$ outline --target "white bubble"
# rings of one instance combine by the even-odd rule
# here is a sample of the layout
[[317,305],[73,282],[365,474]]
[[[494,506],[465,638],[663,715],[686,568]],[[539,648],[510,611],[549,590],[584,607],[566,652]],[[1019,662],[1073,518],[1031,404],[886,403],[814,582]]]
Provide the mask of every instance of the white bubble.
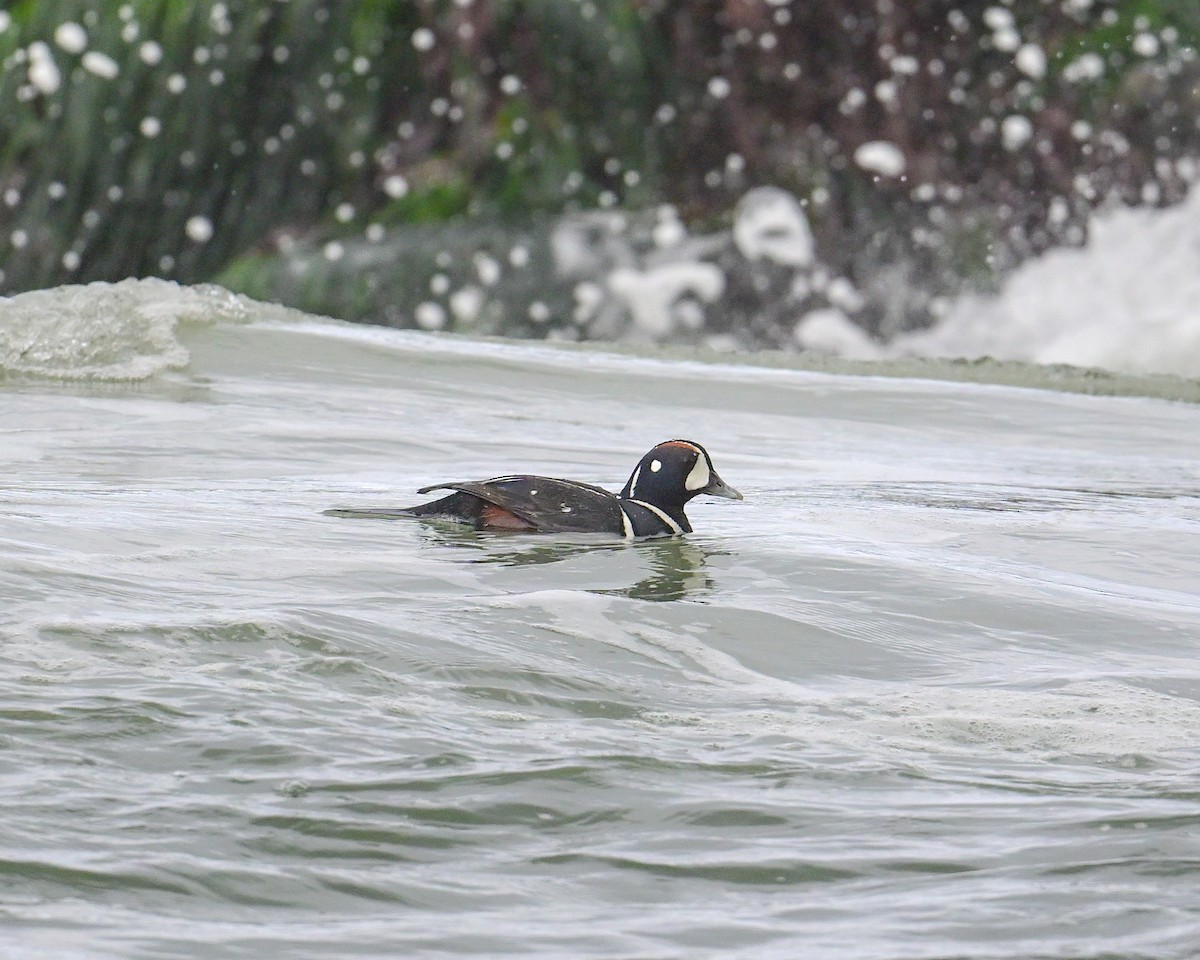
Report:
[[868,98],[866,94],[861,88],[853,87],[845,93],[839,104],[839,111],[845,115],[850,115],[859,109],[867,102]]
[[177,95],[187,88],[187,80],[182,74],[176,73],[168,77],[167,84],[167,88],[170,93]]
[[228,20],[228,6],[224,3],[219,2],[213,5],[209,14],[210,22],[218,32],[228,32],[229,27]]
[[551,312],[549,307],[542,301],[535,301],[530,304],[528,312],[531,320],[539,324],[548,322],[551,317]]
[[436,37],[432,30],[424,27],[416,29],[413,34],[411,40],[413,47],[419,51],[425,52],[433,48],[436,42]]
[[509,251],[509,261],[511,265],[517,268],[522,268],[528,265],[530,259],[530,255],[528,247],[521,245],[516,245]]
[[895,101],[898,93],[898,86],[896,81],[891,79],[886,79],[877,83],[874,88],[874,93],[877,100],[881,103],[887,104]]
[[1155,56],[1159,50],[1159,39],[1154,35],[1148,32],[1144,32],[1137,35],[1134,39],[1132,45],[1133,51],[1140,56],[1149,58]]
[[155,66],[159,64],[163,57],[163,49],[160,44],[152,40],[148,40],[141,44],[138,51],[138,55],[143,62],[150,66]]
[[854,161],[861,168],[867,171],[889,177],[896,177],[904,172],[906,165],[904,154],[895,144],[885,141],[870,141],[859,146],[854,153]]
[[521,79],[512,74],[507,74],[500,81],[500,90],[507,95],[514,95],[521,90],[522,84]]
[[383,182],[383,189],[388,196],[394,199],[400,199],[407,195],[409,191],[409,184],[404,176],[397,174],[392,174],[385,178]]
[[479,253],[474,256],[474,264],[479,278],[485,285],[490,286],[498,282],[501,276],[501,268],[499,263],[491,257],[485,254]]
[[338,222],[346,223],[354,218],[356,211],[354,206],[347,202],[343,202],[336,207],[335,216]]
[[1006,150],[1015,151],[1024,146],[1031,138],[1033,134],[1033,127],[1030,119],[1022,115],[1010,115],[1001,122],[1001,140]]
[[81,264],[81,257],[79,253],[75,251],[68,251],[62,255],[61,261],[65,269],[71,272],[77,271]]
[[1021,43],[1021,39],[1019,33],[1014,29],[1002,29],[995,32],[992,37],[992,42],[995,48],[999,51],[1009,53],[1017,50]]
[[346,251],[344,246],[341,242],[335,241],[330,241],[324,245],[322,252],[326,260],[330,262],[336,262],[341,260],[344,256]]
[[652,239],[656,247],[663,249],[678,246],[686,237],[686,229],[680,220],[676,208],[670,205],[666,205],[659,210],[657,221],[652,231]]
[[61,86],[61,74],[54,60],[49,47],[43,42],[38,41],[31,44],[28,49],[29,64],[28,69],[28,77],[31,84],[41,93],[45,95],[50,95],[56,92]]
[[374,243],[378,243],[384,238],[385,232],[383,226],[377,223],[372,223],[365,229],[365,235],[368,242]]
[[723,77],[718,76],[710,79],[707,85],[707,89],[709,94],[716,99],[723,99],[729,95],[731,91],[731,85],[728,80]]
[[430,281],[430,289],[433,294],[437,296],[443,296],[450,291],[451,284],[450,279],[446,274],[438,273],[433,276]]
[[449,299],[451,309],[456,319],[465,324],[471,324],[477,319],[484,306],[485,300],[483,293],[475,286],[466,286],[452,294]]
[[432,331],[441,329],[445,326],[447,318],[445,309],[436,303],[426,301],[418,304],[414,312],[414,317],[418,326],[423,329]]
[[95,51],[89,51],[82,56],[81,63],[85,70],[100,78],[110,80],[118,77],[120,69],[118,63],[106,54]]
[[1002,7],[994,6],[985,10],[983,17],[985,23],[993,30],[999,30],[1012,28],[1014,24],[1014,19],[1013,14],[1009,10]]
[[59,47],[68,53],[77,54],[81,53],[87,48],[88,38],[86,31],[79,24],[68,20],[57,27],[54,34],[54,40]]
[[147,138],[155,138],[161,131],[162,127],[161,122],[158,118],[151,116],[144,117],[139,125],[140,132]]
[[29,239],[28,234],[25,230],[17,229],[10,234],[10,241],[12,248],[20,250],[26,247]]
[[212,238],[214,232],[213,223],[206,217],[199,214],[188,219],[185,225],[185,231],[188,237],[195,242],[202,243],[206,242]]
[[1063,77],[1070,83],[1100,79],[1105,74],[1105,60],[1097,53],[1089,51],[1083,54],[1064,68]]
[[1014,59],[1016,66],[1020,71],[1033,79],[1042,79],[1046,73],[1047,61],[1045,52],[1038,44],[1028,43],[1019,48]]

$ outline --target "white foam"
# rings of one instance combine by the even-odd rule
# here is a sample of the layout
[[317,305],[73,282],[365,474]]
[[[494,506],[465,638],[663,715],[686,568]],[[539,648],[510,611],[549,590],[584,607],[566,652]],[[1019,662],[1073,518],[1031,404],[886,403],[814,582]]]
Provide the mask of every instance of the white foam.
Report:
[[904,154],[895,144],[884,141],[872,141],[860,145],[854,152],[855,163],[864,170],[888,177],[896,177],[904,172],[906,165]]
[[1100,214],[1093,221],[1088,245],[1081,249],[1057,249],[1015,271],[996,297],[968,296],[954,304],[945,320],[932,330],[901,336],[886,351],[891,356],[978,357],[1101,368],[1128,373],[1163,373],[1200,378],[1200,191],[1195,191],[1185,203],[1163,210],[1121,208]]
[[211,322],[246,318],[245,302],[219,287],[186,287],[162,280],[146,279],[62,287],[25,293],[9,298],[0,298],[0,373],[61,379],[105,381],[146,379],[166,370],[186,367],[189,354],[176,335],[176,325],[183,320]]
[[771,187],[760,187],[747,192],[738,204],[733,230],[733,241],[742,256],[751,261],[767,259],[788,267],[797,268],[812,266],[815,257],[813,237],[804,210],[794,196],[783,190]]
[[724,290],[724,275],[718,267],[704,262],[662,264],[643,271],[627,268],[613,270],[608,279],[610,292],[620,298],[632,316],[635,324],[642,331],[656,339],[668,337],[680,323],[677,308],[684,297],[692,296],[703,302],[713,302]]
[[788,736],[839,750],[870,751],[882,756],[931,756],[971,759],[1020,756],[1055,761],[1070,760],[1121,766],[1175,761],[1191,757],[1200,728],[1200,705],[1190,698],[1162,693],[1114,680],[1084,680],[1043,691],[985,687],[911,687],[897,691],[883,690],[864,698],[837,695],[755,675],[738,664],[705,663],[723,683],[741,682],[756,687],[762,694],[792,700],[795,707],[758,711],[668,711],[643,717],[650,722],[703,727],[715,736],[739,732]]

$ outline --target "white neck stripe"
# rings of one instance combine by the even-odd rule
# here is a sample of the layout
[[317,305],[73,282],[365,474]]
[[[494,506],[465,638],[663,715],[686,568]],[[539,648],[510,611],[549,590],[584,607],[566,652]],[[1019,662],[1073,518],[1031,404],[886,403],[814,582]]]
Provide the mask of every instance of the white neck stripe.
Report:
[[623,536],[630,539],[634,538],[635,534],[633,528],[632,523],[628,515],[623,508],[619,508],[621,515],[623,532]]
[[649,510],[656,515],[676,534],[682,534],[683,531],[679,524],[661,509],[653,505],[637,499],[629,498],[631,502],[635,503],[644,508]]
[[641,465],[639,464],[632,475],[629,486],[631,499],[636,495],[636,483],[640,476],[640,471]]

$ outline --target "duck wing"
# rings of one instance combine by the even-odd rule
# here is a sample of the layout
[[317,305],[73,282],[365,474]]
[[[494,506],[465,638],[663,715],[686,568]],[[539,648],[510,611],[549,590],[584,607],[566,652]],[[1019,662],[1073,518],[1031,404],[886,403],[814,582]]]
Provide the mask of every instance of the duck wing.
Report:
[[[474,521],[483,528],[523,529],[521,525],[503,514],[529,525],[523,528],[546,532],[597,532],[623,535],[624,529],[620,503],[616,495],[602,488],[575,481],[527,475],[499,477],[483,481],[456,481],[432,485],[417,491],[422,494],[444,489],[467,495],[498,509],[490,511],[486,508],[462,511],[466,505],[453,495],[436,502],[410,509],[417,515],[450,514]],[[441,510],[430,509],[441,505]]]

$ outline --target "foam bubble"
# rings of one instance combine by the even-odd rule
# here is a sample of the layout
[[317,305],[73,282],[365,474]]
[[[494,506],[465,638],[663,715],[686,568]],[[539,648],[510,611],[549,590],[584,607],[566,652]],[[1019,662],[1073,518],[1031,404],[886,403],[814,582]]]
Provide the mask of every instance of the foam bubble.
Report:
[[872,141],[860,145],[854,152],[855,163],[864,170],[887,177],[898,177],[904,172],[906,165],[904,154],[895,144],[884,141]]

